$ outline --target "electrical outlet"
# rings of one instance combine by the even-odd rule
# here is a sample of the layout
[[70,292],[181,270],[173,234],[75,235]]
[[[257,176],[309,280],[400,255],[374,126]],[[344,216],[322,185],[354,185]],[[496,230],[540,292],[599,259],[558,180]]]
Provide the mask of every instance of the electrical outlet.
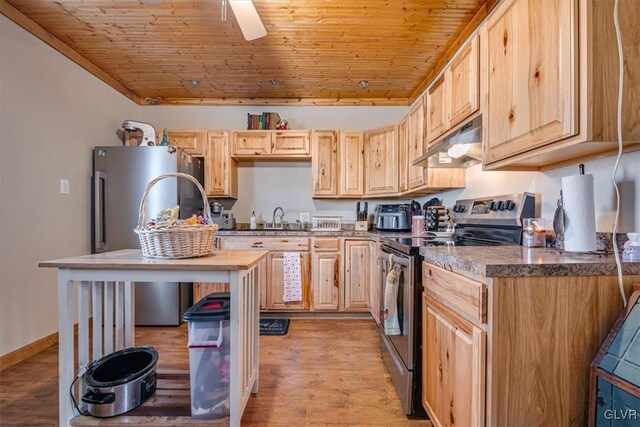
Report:
[[64,194],[66,195],[70,194],[70,187],[69,180],[67,179],[61,179],[60,182],[60,194]]

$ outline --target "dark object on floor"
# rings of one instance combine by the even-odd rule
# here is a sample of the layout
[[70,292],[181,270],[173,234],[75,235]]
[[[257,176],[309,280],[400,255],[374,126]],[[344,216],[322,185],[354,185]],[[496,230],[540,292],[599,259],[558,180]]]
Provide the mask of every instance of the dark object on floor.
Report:
[[284,318],[274,318],[272,319],[260,319],[260,335],[286,335],[289,329],[290,319]]
[[635,291],[631,297],[628,306],[622,313],[603,344],[591,367],[591,383],[589,417],[589,426],[616,426],[637,425],[640,415],[640,340],[640,291]]

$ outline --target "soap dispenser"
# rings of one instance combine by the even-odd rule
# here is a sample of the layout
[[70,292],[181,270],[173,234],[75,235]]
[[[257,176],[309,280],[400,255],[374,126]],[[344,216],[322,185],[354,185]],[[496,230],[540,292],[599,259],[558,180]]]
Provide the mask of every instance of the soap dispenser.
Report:
[[250,229],[253,230],[257,229],[257,223],[255,215],[255,211],[252,211],[252,213],[250,219]]

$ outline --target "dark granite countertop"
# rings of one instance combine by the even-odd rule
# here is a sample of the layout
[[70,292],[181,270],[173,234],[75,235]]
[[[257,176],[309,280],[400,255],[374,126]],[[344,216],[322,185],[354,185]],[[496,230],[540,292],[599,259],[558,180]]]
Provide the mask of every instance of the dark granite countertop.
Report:
[[[454,269],[468,272],[472,274],[484,277],[569,276],[616,275],[616,267],[613,255],[572,254],[559,252],[555,249],[547,248],[529,248],[512,245],[505,246],[477,247],[434,246],[421,248],[421,254],[427,262],[450,270]],[[623,262],[623,274],[628,275],[640,275],[640,262]]]

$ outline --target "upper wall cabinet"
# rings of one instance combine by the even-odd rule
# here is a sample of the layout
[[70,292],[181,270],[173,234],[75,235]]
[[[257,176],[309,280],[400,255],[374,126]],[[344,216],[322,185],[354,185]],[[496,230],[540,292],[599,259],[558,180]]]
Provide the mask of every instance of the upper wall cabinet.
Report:
[[345,197],[362,197],[364,194],[364,136],[363,132],[345,131],[339,131],[339,156],[340,178],[339,180],[340,196]]
[[337,197],[338,193],[339,166],[338,161],[338,140],[337,133],[333,131],[312,131],[312,166],[313,188],[313,197],[319,198],[322,197]]
[[[423,155],[425,148],[423,136],[423,123],[424,113],[422,100],[420,100],[413,108],[409,114],[407,120],[407,166],[406,170],[407,180],[407,190],[415,190],[427,184],[426,179],[427,168],[413,166],[412,162],[419,157]],[[406,173],[401,170],[401,174]]]
[[234,131],[232,134],[232,143],[233,147],[232,154],[235,156],[257,156],[270,154],[271,150],[271,133],[268,131]]
[[196,156],[205,156],[205,145],[207,137],[207,133],[204,131],[167,131],[167,134],[170,144],[182,149],[187,153]]
[[272,134],[272,147],[271,154],[276,155],[299,155],[306,156],[310,155],[310,132],[306,131],[277,131]]
[[372,196],[397,195],[399,192],[399,174],[398,125],[392,125],[378,129],[365,132],[365,189],[367,195]]
[[[484,163],[486,169],[495,170],[552,168],[590,156],[614,152],[617,138],[616,118],[618,79],[618,58],[613,16],[614,0],[549,0],[545,1],[505,0],[481,30],[481,69],[484,136]],[[640,76],[630,70],[640,70],[640,56],[637,49],[639,42],[637,24],[640,20],[640,9],[636,0],[621,0],[619,7],[620,26],[625,56],[625,71],[622,126],[624,144],[638,144],[640,140],[640,127],[637,120],[640,109]]]
[[425,112],[426,122],[425,134],[427,143],[430,143],[461,123],[470,116],[478,111],[480,107],[479,90],[480,85],[479,78],[479,43],[477,34],[458,52],[449,66],[445,69],[440,78],[433,83],[425,95],[426,108]]
[[[405,116],[402,121],[398,125],[398,141],[399,161],[400,165],[406,165],[410,164],[409,155],[409,139],[408,130],[410,121],[409,116]],[[399,167],[399,190],[401,193],[407,191],[409,187],[408,184],[408,167]]]
[[232,131],[232,156],[239,158],[308,158],[310,155],[310,131],[287,131],[251,130],[245,131]]
[[208,132],[204,165],[205,173],[205,191],[208,196],[222,198],[237,198],[238,194],[237,177],[237,161],[230,157],[229,132]]
[[464,46],[450,65],[447,71],[448,95],[448,120],[449,128],[452,128],[459,124],[472,114],[479,110],[480,106],[479,91],[479,45],[478,36],[475,36],[471,41]]
[[445,74],[438,79],[428,90],[426,96],[426,102],[427,106],[426,113],[426,137],[428,143],[432,142],[446,131],[448,127],[447,110],[447,100]]
[[573,135],[577,132],[576,77],[576,58],[577,40],[575,36],[578,24],[576,12],[577,1],[571,0],[552,0],[537,2],[519,0],[506,3],[487,24],[488,82],[487,90],[486,133],[486,162],[491,163],[547,144]]

